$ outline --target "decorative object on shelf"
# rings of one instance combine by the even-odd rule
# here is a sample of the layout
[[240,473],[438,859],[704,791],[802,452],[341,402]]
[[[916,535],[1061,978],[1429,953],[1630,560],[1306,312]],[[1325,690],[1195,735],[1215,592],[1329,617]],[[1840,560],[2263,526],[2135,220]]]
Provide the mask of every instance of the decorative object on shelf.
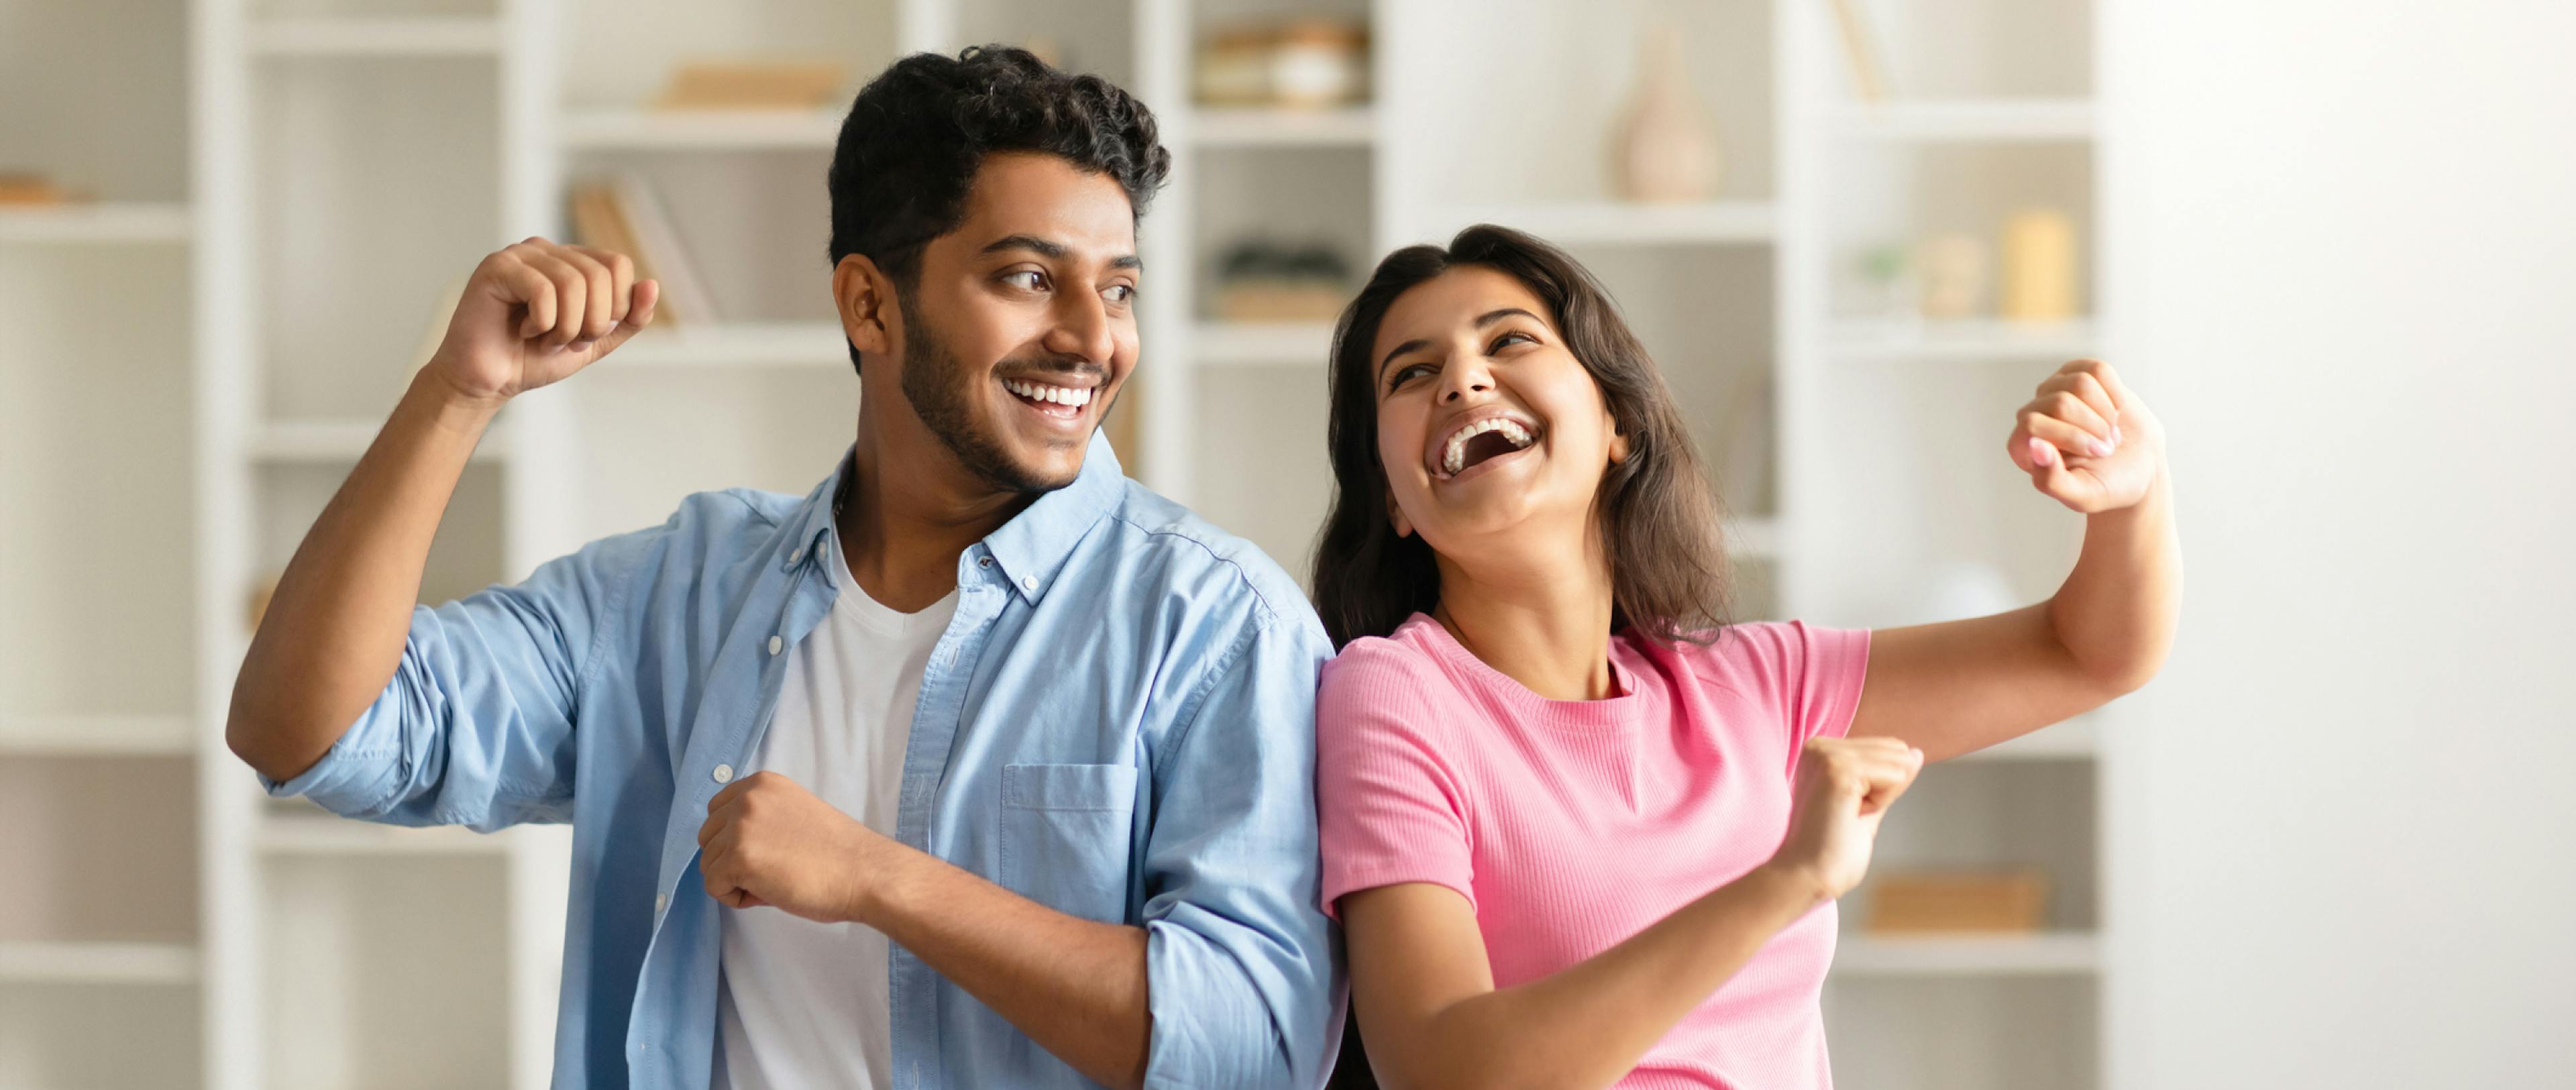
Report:
[[1199,104],[1208,106],[1326,109],[1356,105],[1368,99],[1368,29],[1364,22],[1313,18],[1278,23],[1245,25],[1213,33],[1199,46],[1193,91]]
[[1265,240],[1250,240],[1228,247],[1220,258],[1216,299],[1217,317],[1231,322],[1274,322],[1330,320],[1338,316],[1352,288],[1352,268],[1338,253],[1323,244],[1292,246]]
[[50,206],[71,203],[84,199],[82,195],[66,189],[47,176],[33,173],[0,173],[0,206]]
[[1677,31],[1667,26],[1650,29],[1644,40],[1641,80],[1615,138],[1612,173],[1620,196],[1628,201],[1659,203],[1693,202],[1708,199],[1717,189],[1722,166],[1717,138],[1704,110],[1690,88]]
[[1990,278],[1987,247],[1981,240],[1965,233],[1947,232],[1930,236],[1918,243],[1916,263],[1919,270],[1919,307],[1922,317],[1933,319],[1955,319],[1975,316],[1982,310]]
[[570,219],[578,243],[626,254],[635,261],[637,279],[657,279],[661,294],[655,310],[655,323],[676,328],[687,322],[715,322],[716,308],[679,242],[678,236],[652,189],[638,175],[622,174],[610,179],[577,184],[570,189]]
[[1876,35],[1859,8],[1859,0],[1830,0],[1845,55],[1852,77],[1855,96],[1863,103],[1883,102],[1889,96],[1886,71]]
[[2008,217],[2003,232],[1998,314],[2006,320],[2030,323],[2066,322],[2076,317],[2077,246],[2070,216],[2055,208],[2030,208]]
[[1894,243],[1883,243],[1866,247],[1859,254],[1858,272],[1869,293],[1863,308],[1871,316],[1888,319],[1913,317],[1917,315],[1911,265],[1904,246]]
[[844,65],[826,61],[751,60],[743,61],[701,61],[682,64],[670,76],[652,107],[663,110],[824,109],[840,103],[848,76]]
[[1978,873],[1891,872],[1874,879],[1867,929],[1879,933],[2036,932],[2045,927],[2049,887],[2047,874],[2034,868]]

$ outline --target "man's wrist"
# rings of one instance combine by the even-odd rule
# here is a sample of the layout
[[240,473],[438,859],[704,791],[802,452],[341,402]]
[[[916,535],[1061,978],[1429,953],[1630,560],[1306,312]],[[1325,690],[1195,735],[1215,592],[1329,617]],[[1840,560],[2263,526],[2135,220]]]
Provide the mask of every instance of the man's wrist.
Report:
[[427,411],[431,419],[439,424],[478,431],[489,424],[509,399],[506,394],[477,394],[466,391],[446,375],[439,362],[434,359],[416,373],[405,399]]
[[845,920],[882,931],[888,915],[897,910],[898,895],[916,855],[899,842],[870,830],[845,857],[847,869],[842,915]]

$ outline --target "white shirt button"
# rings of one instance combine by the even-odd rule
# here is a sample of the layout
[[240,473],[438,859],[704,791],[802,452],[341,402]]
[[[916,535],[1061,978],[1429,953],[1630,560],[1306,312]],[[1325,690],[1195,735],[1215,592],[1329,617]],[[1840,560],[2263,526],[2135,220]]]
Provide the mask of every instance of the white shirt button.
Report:
[[797,550],[792,550],[789,559],[791,563],[800,562],[803,554],[803,550],[800,546]]
[[1024,589],[1030,591],[1035,591],[1038,586],[1038,579],[1034,576],[1024,576],[1021,582]]
[[781,650],[783,645],[783,641],[780,636],[773,635],[768,642],[768,650],[771,655],[777,655]]
[[714,781],[721,784],[729,782],[734,774],[734,769],[728,764],[719,764],[712,769],[712,777]]
[[654,910],[657,916],[667,908],[668,898],[668,894],[657,894],[655,901],[655,905]]
[[992,557],[988,556],[983,556],[978,558],[978,566],[981,568],[990,568],[993,562]]

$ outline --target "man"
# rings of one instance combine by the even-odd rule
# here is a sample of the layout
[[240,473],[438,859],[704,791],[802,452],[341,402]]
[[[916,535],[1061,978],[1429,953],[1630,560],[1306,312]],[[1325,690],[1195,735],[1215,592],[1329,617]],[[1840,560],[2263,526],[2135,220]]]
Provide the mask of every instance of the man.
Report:
[[345,815],[401,824],[572,821],[575,858],[556,1085],[669,1087],[1314,1086],[1341,1024],[1330,933],[1318,907],[1312,728],[1314,684],[1329,645],[1295,584],[1258,551],[1126,480],[1097,431],[1137,361],[1135,224],[1169,167],[1148,110],[1105,80],[1057,73],[1018,49],[903,59],[857,96],[831,166],[833,289],[862,388],[855,443],[834,474],[803,499],[742,490],[691,496],[663,526],[596,542],[511,586],[431,609],[412,605],[437,520],[479,435],[505,401],[596,362],[649,322],[659,290],[620,255],[530,238],[480,264],[441,346],[307,537],[280,583],[235,688],[227,737],[276,794],[305,794]]

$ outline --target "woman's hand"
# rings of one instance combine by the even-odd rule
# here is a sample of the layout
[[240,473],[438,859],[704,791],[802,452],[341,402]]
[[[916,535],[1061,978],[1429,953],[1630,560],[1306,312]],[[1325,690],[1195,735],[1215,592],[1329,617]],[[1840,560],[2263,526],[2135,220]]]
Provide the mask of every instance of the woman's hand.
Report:
[[2163,433],[2153,414],[2122,383],[2109,365],[2091,359],[2067,363],[2038,386],[2035,398],[2020,409],[2006,448],[2015,465],[2030,475],[2034,487],[2074,511],[2088,515],[2137,505],[2164,473]]
[[1792,815],[1786,837],[1766,865],[1796,877],[1819,901],[1836,899],[1859,883],[1867,871],[1878,827],[1887,807],[1905,792],[1923,766],[1923,752],[1889,736],[1809,740],[1798,762]]

